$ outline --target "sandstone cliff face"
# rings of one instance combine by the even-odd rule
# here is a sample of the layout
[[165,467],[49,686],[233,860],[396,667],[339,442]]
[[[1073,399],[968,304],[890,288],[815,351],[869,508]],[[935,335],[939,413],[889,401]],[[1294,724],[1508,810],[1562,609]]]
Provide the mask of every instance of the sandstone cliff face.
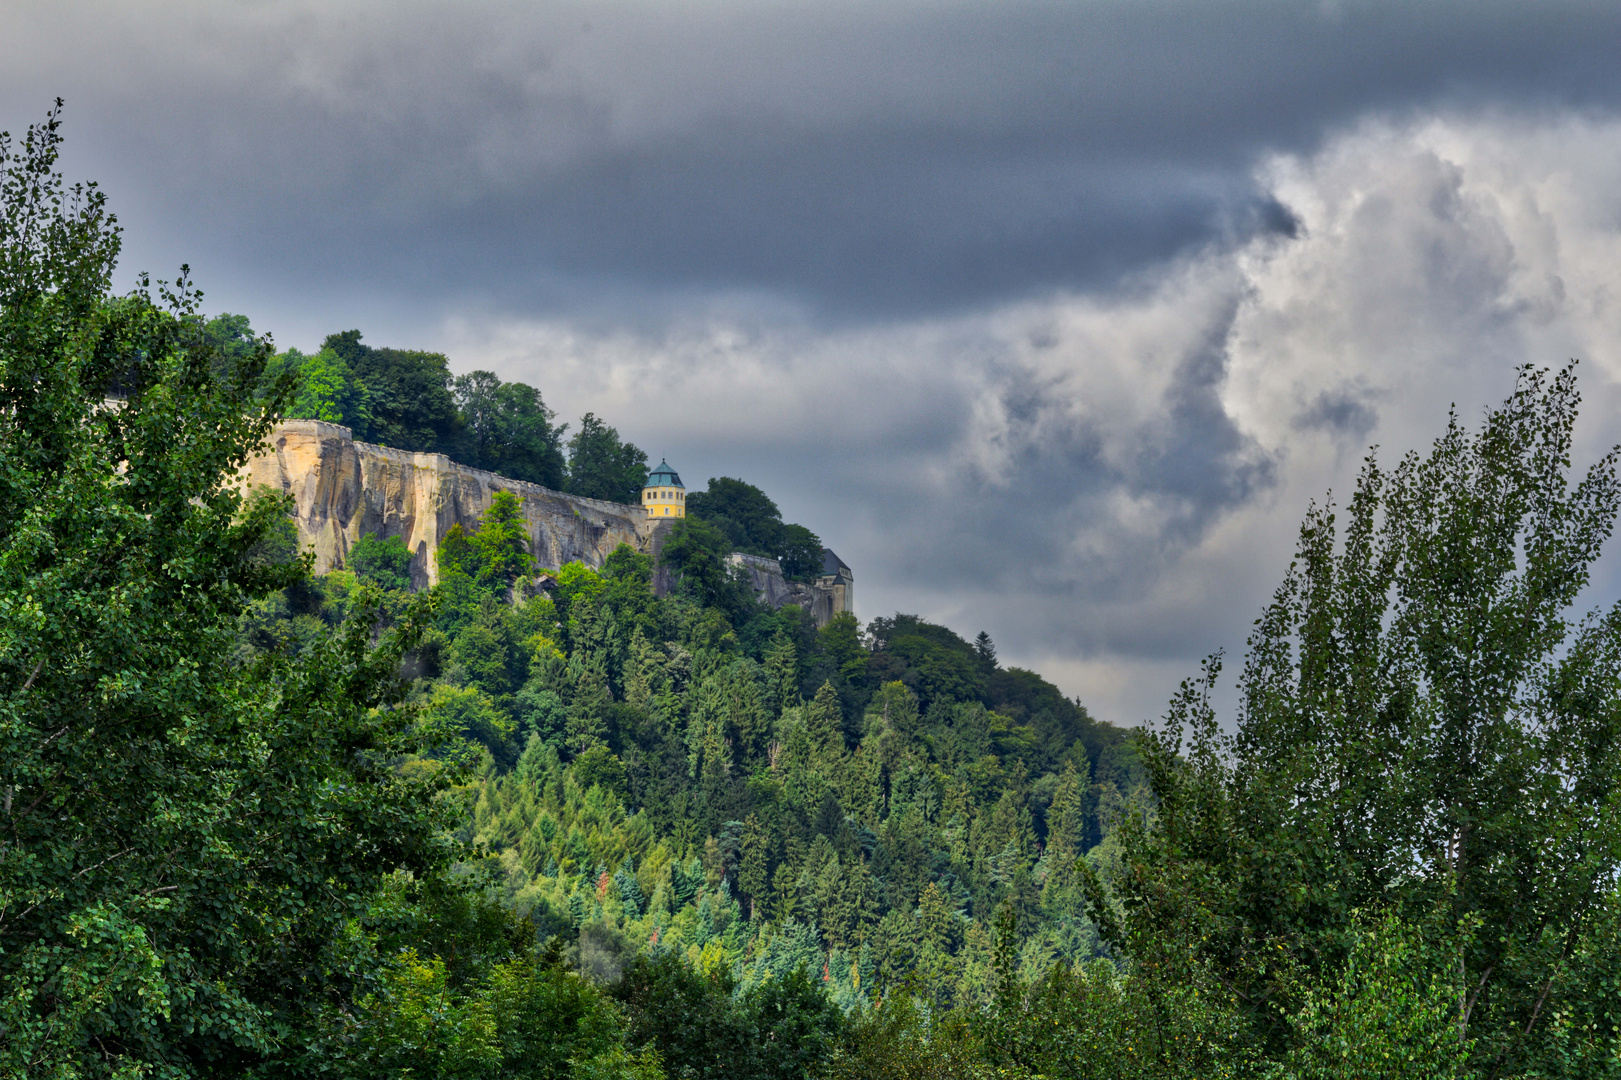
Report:
[[734,553],[728,556],[729,565],[745,574],[761,600],[775,610],[789,604],[796,604],[810,613],[818,627],[825,627],[835,613],[844,610],[831,590],[814,584],[810,585],[787,581],[777,559],[748,554]]
[[472,531],[499,489],[521,496],[533,554],[542,567],[556,568],[571,560],[598,567],[621,542],[643,551],[647,524],[642,508],[577,497],[459,465],[443,455],[414,453],[354,441],[350,429],[318,421],[292,420],[283,422],[270,436],[270,451],[248,464],[248,482],[293,493],[301,544],[314,548],[318,574],[343,565],[351,545],[366,533],[402,537],[413,552],[412,577],[415,588],[437,582],[436,546],[456,524]]
[[[437,547],[456,524],[472,532],[500,489],[520,495],[533,555],[541,567],[554,569],[574,560],[596,568],[623,542],[656,558],[673,521],[649,521],[642,507],[582,498],[457,464],[444,455],[415,453],[354,441],[350,428],[313,420],[288,420],[271,432],[268,452],[252,460],[245,470],[247,482],[292,493],[301,546],[315,550],[317,574],[345,565],[350,547],[365,534],[402,538],[413,552],[412,587],[423,588],[437,583]],[[830,578],[808,585],[786,582],[777,560],[734,553],[730,564],[745,573],[764,602],[775,609],[792,602],[804,607],[821,627],[848,604],[847,589]],[[655,568],[654,593],[667,596],[673,585],[668,567]]]

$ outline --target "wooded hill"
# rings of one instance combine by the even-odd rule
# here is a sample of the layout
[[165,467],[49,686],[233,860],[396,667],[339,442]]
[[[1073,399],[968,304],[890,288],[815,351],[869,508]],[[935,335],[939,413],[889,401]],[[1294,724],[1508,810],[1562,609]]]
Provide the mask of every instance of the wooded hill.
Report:
[[1621,1074],[1621,610],[1576,611],[1621,507],[1616,451],[1574,473],[1575,373],[1522,370],[1510,396],[1472,431],[1453,418],[1431,448],[1386,467],[1370,454],[1346,506],[1308,509],[1295,558],[1254,627],[1238,681],[1240,711],[1224,725],[1211,702],[1219,657],[1180,688],[1162,725],[1124,737],[1029,673],[999,668],[992,647],[907,616],[815,629],[800,612],[766,610],[725,570],[726,532],[694,518],[665,548],[680,589],[655,599],[646,558],[621,548],[599,569],[561,567],[555,591],[537,594],[510,494],[440,554],[441,585],[422,595],[397,590],[400,551],[376,541],[345,570],[312,579],[291,538],[282,497],[245,497],[236,477],[302,387],[265,341],[232,356],[212,339],[187,281],[110,294],[119,235],[103,194],[56,175],[56,112],[19,142],[0,134],[0,903],[0,1077],[1069,1077],[1603,1077]]

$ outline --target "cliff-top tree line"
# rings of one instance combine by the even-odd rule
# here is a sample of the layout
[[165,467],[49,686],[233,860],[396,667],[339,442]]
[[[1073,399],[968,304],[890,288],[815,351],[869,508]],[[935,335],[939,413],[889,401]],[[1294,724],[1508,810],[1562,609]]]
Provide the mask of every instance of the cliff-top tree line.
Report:
[[[648,456],[593,413],[586,413],[571,436],[568,424],[559,424],[537,389],[521,382],[505,382],[488,370],[454,375],[443,353],[366,346],[358,329],[329,335],[318,352],[309,356],[294,348],[271,355],[265,378],[290,377],[291,399],[281,412],[286,418],[323,420],[349,426],[357,439],[405,450],[442,453],[466,465],[585,497],[638,505],[648,474]],[[693,492],[685,506],[689,515],[713,524],[733,550],[779,558],[790,579],[805,580],[821,571],[821,540],[805,526],[784,523],[777,505],[760,489],[733,477],[711,478],[708,492]],[[203,323],[204,334],[225,362],[251,355],[257,342],[247,317],[224,313]]]
[[1098,722],[1034,673],[999,664],[994,647],[911,615],[817,627],[793,608],[770,612],[723,566],[729,531],[696,519],[666,544],[675,593],[655,598],[648,559],[623,547],[603,564],[536,577],[511,494],[499,497],[477,530],[441,547],[439,588],[411,595],[385,553],[313,579],[278,494],[241,491],[237,472],[301,388],[264,341],[234,355],[220,348],[186,281],[110,294],[118,228],[97,188],[68,188],[55,172],[56,114],[17,144],[0,135],[0,1076],[679,1077],[1603,1077],[1619,1072],[1621,613],[1573,611],[1621,505],[1614,453],[1573,475],[1574,375],[1529,372],[1473,432],[1454,419],[1432,449],[1386,468],[1370,457],[1346,508],[1309,511],[1295,561],[1254,627],[1239,679],[1239,713],[1223,724],[1211,701],[1219,660],[1175,696],[1164,724],[1132,735]]

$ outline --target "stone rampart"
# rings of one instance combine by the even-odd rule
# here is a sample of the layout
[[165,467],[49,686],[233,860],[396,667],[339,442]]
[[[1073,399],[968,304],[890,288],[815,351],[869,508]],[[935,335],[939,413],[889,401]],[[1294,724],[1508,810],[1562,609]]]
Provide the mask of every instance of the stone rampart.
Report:
[[834,614],[845,609],[839,605],[831,589],[789,581],[785,578],[778,559],[743,553],[733,553],[728,556],[728,563],[733,569],[742,571],[763,602],[775,610],[789,604],[796,604],[810,612],[819,628],[826,626]]
[[644,550],[647,525],[642,507],[578,497],[455,463],[444,455],[409,452],[355,441],[348,427],[312,420],[288,420],[279,425],[269,436],[269,452],[250,461],[247,471],[249,482],[292,493],[301,544],[315,549],[317,573],[343,565],[351,545],[367,533],[402,537],[413,552],[411,571],[415,588],[437,582],[437,544],[457,524],[471,532],[499,489],[520,495],[532,551],[541,567],[556,568],[571,560],[598,567],[621,542]]
[[[249,483],[292,493],[301,546],[314,549],[317,574],[345,565],[350,547],[365,534],[403,538],[413,554],[411,576],[415,589],[437,583],[437,546],[455,525],[472,532],[499,490],[520,495],[532,553],[541,567],[555,569],[572,560],[597,568],[622,542],[656,559],[674,521],[650,521],[642,507],[579,497],[461,465],[442,455],[411,452],[355,441],[349,428],[314,420],[286,420],[271,432],[267,452],[251,460],[245,471]],[[745,572],[763,601],[775,609],[792,602],[809,611],[821,627],[847,603],[845,592],[819,581],[811,585],[787,582],[776,559],[734,553],[730,563]],[[668,567],[655,567],[654,592],[666,596],[674,584]]]

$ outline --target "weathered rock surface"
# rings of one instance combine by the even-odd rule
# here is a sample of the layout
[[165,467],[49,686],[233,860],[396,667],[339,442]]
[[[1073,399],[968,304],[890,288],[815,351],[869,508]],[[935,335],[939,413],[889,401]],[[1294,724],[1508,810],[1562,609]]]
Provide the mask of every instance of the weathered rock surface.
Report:
[[826,626],[834,614],[844,609],[838,605],[832,590],[817,584],[805,584],[787,581],[777,559],[734,552],[728,556],[728,563],[736,570],[742,570],[763,602],[776,610],[788,604],[798,605],[811,613],[818,627]]
[[577,497],[461,465],[442,455],[409,452],[355,441],[347,427],[311,420],[284,421],[270,436],[270,452],[250,461],[247,472],[249,482],[293,493],[301,544],[315,549],[317,573],[343,566],[350,546],[366,533],[402,537],[413,552],[411,572],[415,588],[437,582],[436,550],[440,541],[456,524],[471,532],[499,489],[520,495],[533,553],[541,566],[555,568],[574,560],[597,567],[621,542],[645,550],[646,514],[640,507]]
[[[498,490],[520,495],[532,553],[541,567],[556,569],[571,560],[598,567],[622,542],[656,558],[674,521],[650,521],[640,506],[586,499],[461,465],[442,455],[410,452],[354,441],[350,428],[314,420],[287,420],[271,433],[268,452],[250,461],[245,472],[249,483],[292,493],[301,546],[314,548],[317,574],[344,566],[351,546],[365,534],[403,538],[412,551],[411,576],[415,589],[437,583],[437,545],[456,526],[473,531]],[[762,600],[775,609],[792,602],[810,611],[820,627],[850,603],[847,578],[824,575],[811,585],[787,582],[776,559],[734,553],[729,561],[745,572]],[[668,567],[657,566],[653,583],[657,595],[667,595],[673,585]],[[848,577],[850,571],[829,552],[833,564]]]

